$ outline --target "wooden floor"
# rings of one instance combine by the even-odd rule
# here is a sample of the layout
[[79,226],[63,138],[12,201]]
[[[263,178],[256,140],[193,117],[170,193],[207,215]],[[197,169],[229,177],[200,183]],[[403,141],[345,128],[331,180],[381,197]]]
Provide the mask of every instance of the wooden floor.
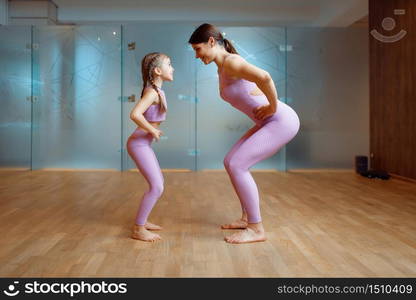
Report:
[[269,241],[255,244],[233,245],[224,242],[223,237],[231,231],[220,231],[219,224],[238,218],[240,205],[225,172],[165,173],[165,192],[148,220],[164,226],[163,241],[152,244],[129,239],[130,231],[139,201],[147,185],[137,172],[95,172],[1,171],[0,178],[0,277],[7,277],[398,277],[416,277],[416,184],[395,179],[386,181],[359,177],[352,172],[336,173],[295,173],[265,172],[253,173],[260,190],[262,214]]

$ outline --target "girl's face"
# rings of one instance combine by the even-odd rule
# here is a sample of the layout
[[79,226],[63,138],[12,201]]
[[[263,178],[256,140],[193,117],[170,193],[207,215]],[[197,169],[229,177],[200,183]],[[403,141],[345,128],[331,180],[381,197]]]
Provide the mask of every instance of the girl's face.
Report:
[[194,49],[195,53],[195,58],[198,58],[206,65],[210,63],[214,60],[215,56],[215,52],[213,47],[210,45],[210,41],[206,42],[208,43],[202,43],[192,44],[192,48]]
[[174,69],[171,64],[170,58],[166,57],[163,57],[162,60],[160,67],[159,66],[160,75],[163,81],[173,81],[173,75]]

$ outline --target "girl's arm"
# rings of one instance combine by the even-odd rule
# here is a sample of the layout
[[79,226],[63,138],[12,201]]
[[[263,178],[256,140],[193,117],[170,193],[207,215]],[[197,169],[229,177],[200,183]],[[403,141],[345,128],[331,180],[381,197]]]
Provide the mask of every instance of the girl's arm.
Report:
[[158,98],[158,94],[154,89],[146,88],[144,91],[142,98],[140,100],[135,106],[132,110],[130,114],[130,119],[132,120],[139,126],[150,133],[154,133],[157,129],[150,124],[145,118],[143,114],[153,103],[157,103]]
[[[223,68],[228,75],[244,79],[255,83],[268,99],[269,103],[266,114],[271,114],[277,111],[277,104],[278,96],[276,88],[272,79],[268,72],[253,65],[249,63],[240,56],[238,55],[232,55],[224,61]],[[264,113],[260,113],[260,117],[265,117]]]

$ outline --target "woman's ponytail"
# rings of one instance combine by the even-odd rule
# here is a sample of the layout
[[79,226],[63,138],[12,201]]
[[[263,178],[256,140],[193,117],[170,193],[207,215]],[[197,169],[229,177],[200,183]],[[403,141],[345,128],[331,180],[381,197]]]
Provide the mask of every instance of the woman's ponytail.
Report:
[[223,41],[225,50],[230,53],[234,54],[238,54],[238,53],[232,44],[229,40],[224,38]]
[[237,54],[239,54],[238,53],[232,44],[229,40],[223,38],[223,36],[219,30],[214,25],[206,23],[200,25],[192,34],[188,42],[188,43],[193,44],[203,43],[207,43],[210,37],[213,37],[220,45],[224,46],[225,50],[230,53]]

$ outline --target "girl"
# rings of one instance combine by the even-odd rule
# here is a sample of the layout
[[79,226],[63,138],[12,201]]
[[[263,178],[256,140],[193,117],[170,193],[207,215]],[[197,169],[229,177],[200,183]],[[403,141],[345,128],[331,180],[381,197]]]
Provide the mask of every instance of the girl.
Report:
[[131,112],[130,117],[138,126],[137,128],[128,139],[127,144],[127,149],[129,154],[144,177],[149,185],[149,189],[143,196],[136,217],[135,224],[133,229],[132,238],[151,242],[162,239],[159,235],[149,231],[151,230],[162,230],[159,226],[146,221],[153,207],[162,194],[164,186],[164,179],[157,159],[150,145],[155,138],[158,142],[162,133],[158,126],[166,119],[167,104],[165,94],[161,88],[164,81],[172,81],[174,68],[171,65],[170,59],[167,55],[155,52],[146,55],[143,59],[141,65],[142,69],[143,87],[141,95],[141,99],[135,106]]
[[220,94],[223,99],[252,119],[256,124],[237,141],[225,157],[224,162],[225,169],[228,173],[235,191],[239,197],[242,209],[242,217],[234,222],[222,226],[223,229],[245,229],[224,239],[227,243],[244,243],[265,241],[266,237],[261,218],[259,204],[259,195],[256,184],[249,171],[250,167],[263,160],[273,155],[282,147],[295,137],[300,125],[298,117],[294,110],[287,105],[279,101],[274,83],[269,73],[245,61],[237,52],[229,40],[225,39],[217,28],[210,24],[202,24],[193,33],[188,42],[192,45],[197,57],[206,65],[214,61],[218,68]]

